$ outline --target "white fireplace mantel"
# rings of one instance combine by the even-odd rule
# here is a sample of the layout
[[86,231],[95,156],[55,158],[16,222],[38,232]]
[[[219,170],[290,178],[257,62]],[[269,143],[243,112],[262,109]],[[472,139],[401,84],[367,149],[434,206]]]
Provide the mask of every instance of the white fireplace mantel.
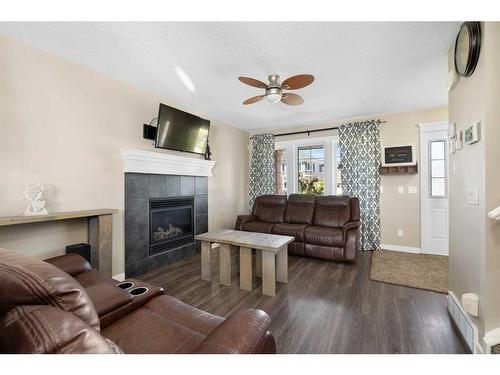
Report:
[[122,152],[124,172],[155,174],[183,175],[196,176],[212,176],[212,170],[215,164],[215,161],[206,160],[190,157],[133,149],[122,149]]

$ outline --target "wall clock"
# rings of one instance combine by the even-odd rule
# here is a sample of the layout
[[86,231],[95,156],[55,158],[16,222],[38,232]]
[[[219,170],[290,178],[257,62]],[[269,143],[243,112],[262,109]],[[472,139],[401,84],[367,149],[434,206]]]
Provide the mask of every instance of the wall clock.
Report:
[[463,77],[467,77],[471,76],[475,69],[479,58],[481,38],[481,33],[480,22],[464,22],[461,26],[455,42],[455,51],[454,55],[455,69],[458,74]]

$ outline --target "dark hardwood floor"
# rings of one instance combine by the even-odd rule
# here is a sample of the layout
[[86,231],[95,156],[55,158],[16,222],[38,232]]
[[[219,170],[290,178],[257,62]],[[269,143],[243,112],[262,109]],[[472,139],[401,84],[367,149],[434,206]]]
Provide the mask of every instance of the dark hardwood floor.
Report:
[[369,277],[372,253],[368,252],[359,253],[355,264],[342,264],[293,256],[289,256],[289,284],[278,283],[276,297],[262,296],[260,279],[254,278],[254,290],[250,292],[240,290],[237,272],[237,256],[233,256],[233,278],[231,288],[218,285],[218,251],[212,251],[212,282],[202,281],[200,277],[200,254],[182,261],[156,270],[139,277],[153,284],[164,287],[167,293],[191,305],[215,314],[226,317],[242,308],[257,308],[266,311],[271,317],[271,330],[275,336],[279,353],[466,353],[465,349],[452,327],[446,308],[446,298],[444,294],[370,281]]

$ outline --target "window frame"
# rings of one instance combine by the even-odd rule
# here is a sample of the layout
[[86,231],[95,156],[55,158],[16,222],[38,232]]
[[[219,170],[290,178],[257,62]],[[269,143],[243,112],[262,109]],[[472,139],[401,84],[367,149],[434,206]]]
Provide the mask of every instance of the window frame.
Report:
[[[287,166],[287,179],[288,183],[287,190],[287,194],[291,194],[298,193],[298,147],[317,146],[323,146],[325,151],[324,169],[325,177],[325,186],[324,195],[337,195],[337,188],[336,173],[337,159],[338,135],[329,136],[319,137],[307,137],[293,140],[277,141],[275,145],[275,150],[286,150]],[[297,168],[290,168],[293,164]]]

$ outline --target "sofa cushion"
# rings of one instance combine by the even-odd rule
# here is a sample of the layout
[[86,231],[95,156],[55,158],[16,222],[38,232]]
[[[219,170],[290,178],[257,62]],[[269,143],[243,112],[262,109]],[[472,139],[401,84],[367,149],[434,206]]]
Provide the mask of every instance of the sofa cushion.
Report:
[[150,301],[143,307],[138,309],[107,327],[103,331],[104,336],[114,341],[126,353],[191,353],[198,347],[205,338],[209,334],[225,320],[223,319],[185,304],[171,296],[159,296]]
[[286,195],[264,195],[256,198],[253,211],[252,213],[257,217],[259,221],[270,223],[282,223],[283,221],[285,208],[286,208]]
[[351,204],[349,196],[318,196],[316,199],[316,205],[314,217],[314,226],[333,227],[341,227],[351,219]]
[[248,222],[243,224],[242,226],[242,230],[252,232],[268,233],[272,233],[272,229],[275,224],[263,222],[261,221],[251,221],[253,222]]
[[344,248],[340,247],[336,247],[324,246],[313,244],[304,244],[304,256],[320,259],[331,260],[337,261],[335,260],[345,260],[345,253]]
[[306,224],[295,224],[281,223],[279,224],[275,224],[272,228],[272,233],[280,235],[283,235],[295,237],[295,241],[304,242],[304,231],[308,225]]
[[343,247],[343,232],[342,228],[338,228],[315,226],[310,226],[305,229],[305,244],[313,244],[332,247]]
[[313,224],[313,220],[315,205],[315,195],[305,194],[293,194],[289,196],[289,197],[287,202],[284,221],[287,223],[302,224]]

